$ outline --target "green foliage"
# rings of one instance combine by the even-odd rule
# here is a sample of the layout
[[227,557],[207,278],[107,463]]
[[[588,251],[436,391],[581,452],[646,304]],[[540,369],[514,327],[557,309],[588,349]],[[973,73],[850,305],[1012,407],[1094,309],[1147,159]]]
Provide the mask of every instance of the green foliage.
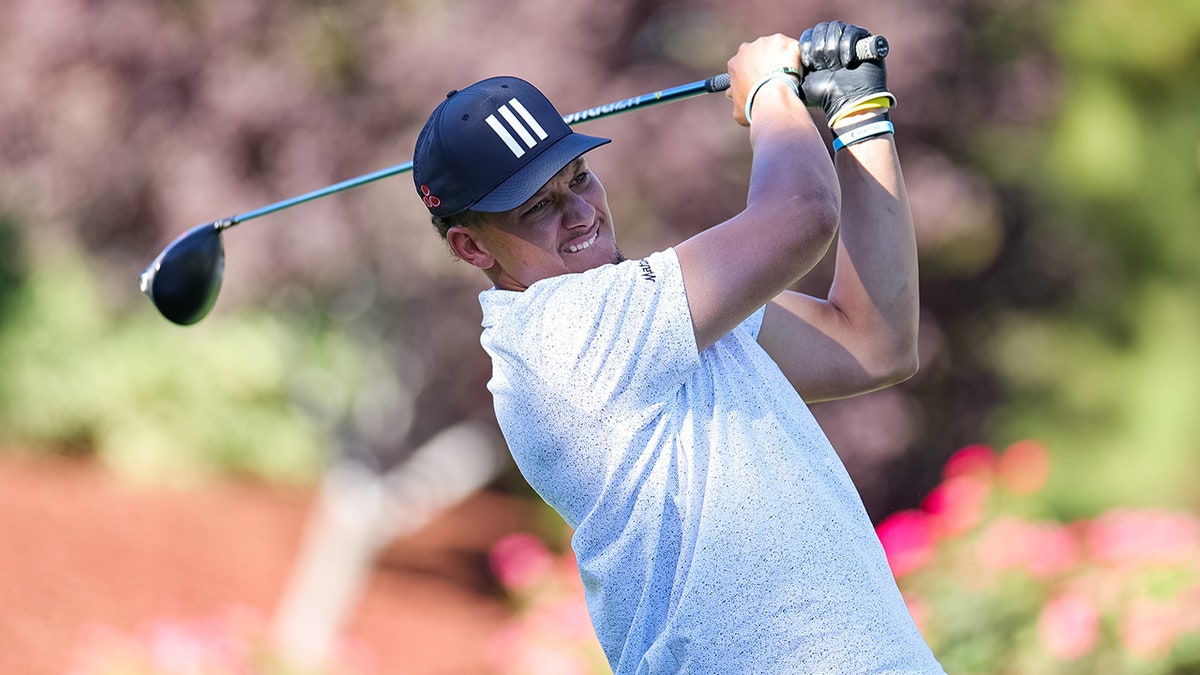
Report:
[[[1200,240],[1194,224],[1200,220],[1200,87],[1192,65],[1200,51],[1200,10],[1192,1],[1129,3],[1118,0],[1074,0],[1054,6],[1051,35],[1046,36],[1061,79],[1060,103],[1051,116],[1036,161],[1022,177],[1023,188],[1035,195],[1040,209],[1032,218],[1036,247],[1068,268],[1071,291],[1056,302],[1034,309],[1000,312],[991,335],[980,343],[1005,383],[1006,398],[992,417],[992,436],[998,443],[1030,435],[1042,438],[1059,453],[1063,471],[1050,487],[1048,498],[1062,514],[1091,515],[1111,502],[1194,508],[1197,490],[1196,452],[1200,439],[1195,403],[1200,397],[1200,275],[1196,274]],[[994,143],[989,152],[1004,152]]]
[[24,274],[22,261],[20,255],[22,249],[21,240],[21,234],[16,221],[7,214],[0,212],[0,317],[4,313]]
[[[311,478],[322,464],[331,442],[326,428],[295,408],[291,389],[299,368],[329,368],[347,388],[358,372],[351,343],[331,331],[315,335],[301,331],[278,318],[261,315],[210,317],[202,327],[181,328],[165,322],[147,302],[128,315],[121,315],[107,302],[86,261],[76,254],[66,253],[37,265],[16,291],[0,330],[0,437],[8,446],[92,453],[126,474],[163,481],[184,482],[221,472],[248,474],[271,480],[299,481]],[[320,394],[330,398],[336,386]]]
[[1051,499],[1062,513],[1078,516],[1094,513],[1100,505],[1116,503],[1146,506],[1179,507],[1194,505],[1196,448],[1200,433],[1200,420],[1195,413],[1195,402],[1200,400],[1200,343],[1194,339],[1200,329],[1200,304],[1188,289],[1160,284],[1144,286],[1136,296],[1137,320],[1128,339],[1116,339],[1083,322],[1051,317],[1038,321],[1012,317],[1002,322],[989,347],[997,367],[1021,393],[995,417],[998,427],[1037,434],[1055,448],[1063,469],[1050,488]]

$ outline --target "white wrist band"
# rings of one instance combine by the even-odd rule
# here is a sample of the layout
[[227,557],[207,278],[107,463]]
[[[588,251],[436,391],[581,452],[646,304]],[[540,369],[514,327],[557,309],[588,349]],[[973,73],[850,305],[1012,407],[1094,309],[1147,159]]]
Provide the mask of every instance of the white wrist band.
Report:
[[894,126],[892,122],[886,120],[882,120],[854,128],[847,132],[838,135],[833,141],[833,148],[835,152],[845,147],[872,137],[890,133],[894,133]]
[[751,110],[755,96],[762,87],[769,82],[776,79],[786,79],[796,96],[800,97],[800,89],[795,74],[789,69],[781,69],[769,73],[763,77],[752,86],[746,100],[744,111],[744,115],[748,124],[751,123]]

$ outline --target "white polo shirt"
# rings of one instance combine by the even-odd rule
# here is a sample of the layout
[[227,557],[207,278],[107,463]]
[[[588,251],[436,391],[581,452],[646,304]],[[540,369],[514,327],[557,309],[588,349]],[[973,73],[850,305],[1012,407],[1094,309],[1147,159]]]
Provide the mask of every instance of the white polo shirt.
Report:
[[492,290],[481,293],[484,330],[481,341],[493,361],[492,391],[499,423],[518,467],[535,490],[575,529],[573,542],[594,627],[615,673],[943,673],[911,619],[858,494],[837,455],[800,397],[756,341],[763,309],[711,347],[698,354],[677,256],[669,249],[646,258],[539,281],[523,292]]

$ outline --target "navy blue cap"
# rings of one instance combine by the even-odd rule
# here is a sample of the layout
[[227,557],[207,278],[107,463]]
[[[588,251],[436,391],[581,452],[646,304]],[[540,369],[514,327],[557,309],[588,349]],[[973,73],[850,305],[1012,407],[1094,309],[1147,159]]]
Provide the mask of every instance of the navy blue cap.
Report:
[[485,212],[502,212],[521,206],[573,159],[611,140],[573,132],[550,101],[530,83],[516,77],[493,77],[451,93],[432,113],[417,139],[413,160],[413,180],[418,193],[433,216],[449,217],[470,209]]

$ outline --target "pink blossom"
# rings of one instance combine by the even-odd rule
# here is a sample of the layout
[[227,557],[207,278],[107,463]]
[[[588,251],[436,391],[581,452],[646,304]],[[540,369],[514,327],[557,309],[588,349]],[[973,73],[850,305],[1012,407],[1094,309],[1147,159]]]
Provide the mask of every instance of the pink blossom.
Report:
[[[543,611],[537,605],[532,613],[504,626],[493,635],[489,647],[489,660],[496,665],[496,672],[515,675],[588,675],[587,652],[581,648],[580,641],[562,633],[558,625],[549,622],[553,617],[554,611]],[[588,635],[595,649],[600,650],[593,634]]]
[[980,523],[990,489],[988,484],[969,474],[954,477],[946,480],[932,491],[922,503],[921,510],[930,515],[934,529],[939,536],[955,536],[971,530]]
[[526,632],[523,625],[516,621],[510,621],[492,633],[487,645],[488,660],[497,666],[498,672],[509,672],[506,668],[515,661],[523,648],[526,641]]
[[1176,638],[1183,632],[1181,622],[1182,616],[1177,607],[1143,598],[1138,598],[1128,607],[1121,619],[1119,630],[1121,640],[1131,653],[1148,658],[1159,658],[1169,652]]
[[240,637],[226,628],[223,623],[215,619],[186,621],[170,619],[159,619],[149,626],[147,644],[151,663],[155,672],[173,675],[199,675],[209,672],[237,672],[245,662],[247,655]]
[[1056,658],[1063,661],[1071,661],[1086,655],[1096,646],[1099,635],[1099,617],[1094,603],[1084,595],[1074,592],[1068,592],[1051,599],[1043,609],[1038,622],[1038,630],[1042,641],[1050,653]]
[[1186,634],[1200,631],[1200,583],[1196,583],[1177,595],[1177,601],[1181,609],[1180,624],[1182,633]]
[[1114,509],[1091,521],[1085,528],[1087,540],[1092,555],[1098,562],[1117,565],[1162,564],[1172,565],[1200,561],[1200,522],[1193,515],[1154,510],[1142,510]]
[[[99,626],[88,630],[72,665],[71,675],[100,675],[106,673],[154,673],[158,675],[229,675],[262,671],[269,650],[264,633],[264,620],[258,611],[235,606],[218,617],[181,619],[175,618],[159,618],[140,628],[135,635],[126,635],[110,627]],[[347,642],[338,645],[329,669],[331,673],[375,673],[372,651],[364,645],[355,649]]]
[[492,546],[489,557],[490,568],[506,589],[514,591],[526,590],[534,586],[542,579],[552,572],[554,565],[554,557],[541,540],[532,534],[524,533],[513,533],[502,538]]
[[1018,568],[1025,554],[1026,542],[1026,530],[1024,521],[1015,517],[1005,516],[994,520],[982,534],[977,549],[981,562],[990,569],[1001,571]]
[[889,565],[895,577],[899,578],[925,565],[933,556],[935,541],[933,526],[929,515],[919,510],[905,510],[894,513],[877,526],[877,534],[885,551]]
[[1031,539],[1032,545],[1025,560],[1025,570],[1037,578],[1046,578],[1064,572],[1078,563],[1079,557],[1077,540],[1070,528],[1058,523],[1050,522],[1035,523]]
[[1013,516],[999,517],[990,524],[981,537],[977,548],[981,564],[994,571],[1022,570],[1036,578],[1044,579],[1068,570],[1078,562],[1078,545],[1070,528],[1054,522],[1032,522]]
[[1042,488],[1048,479],[1050,470],[1050,458],[1043,444],[1037,441],[1027,440],[1012,444],[999,457],[997,463],[997,474],[999,482],[1010,492],[1020,495],[1027,495],[1035,493]]
[[976,444],[964,447],[952,455],[944,465],[942,473],[943,479],[949,479],[962,476],[973,476],[986,482],[990,482],[995,471],[996,457],[990,446]]
[[555,636],[571,640],[586,640],[594,636],[591,620],[584,598],[580,597],[562,597],[546,600],[531,608],[524,618],[526,622],[537,634],[545,636]]

